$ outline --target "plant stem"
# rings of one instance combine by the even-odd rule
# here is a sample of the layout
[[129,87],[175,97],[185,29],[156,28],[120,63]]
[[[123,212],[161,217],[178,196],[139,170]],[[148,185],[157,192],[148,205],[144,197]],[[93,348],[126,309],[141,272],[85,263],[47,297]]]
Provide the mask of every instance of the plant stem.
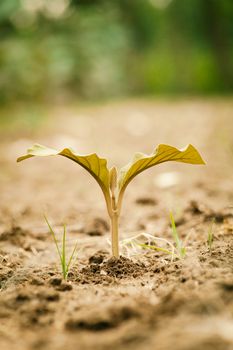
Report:
[[111,223],[112,241],[112,253],[114,257],[119,258],[119,247],[118,230],[118,215],[117,211],[112,211],[111,219]]
[[67,280],[67,274],[66,257],[66,225],[64,224],[63,238],[62,241],[62,267],[64,280]]

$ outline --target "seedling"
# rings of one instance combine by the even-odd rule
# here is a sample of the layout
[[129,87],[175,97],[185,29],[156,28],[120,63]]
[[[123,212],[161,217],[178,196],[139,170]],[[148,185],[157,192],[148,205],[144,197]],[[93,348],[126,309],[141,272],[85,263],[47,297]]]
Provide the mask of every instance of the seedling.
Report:
[[44,216],[46,222],[49,228],[51,234],[53,238],[59,257],[62,271],[62,273],[64,280],[67,280],[67,278],[72,261],[74,257],[74,255],[77,250],[77,243],[76,243],[69,259],[67,263],[66,254],[66,227],[65,223],[63,229],[62,244],[62,248],[59,247],[58,241],[54,232],[46,216]]
[[185,257],[186,253],[186,249],[182,241],[180,240],[178,232],[176,228],[175,220],[172,212],[170,212],[170,219],[172,231],[173,238],[175,242],[177,251],[178,251],[179,256],[182,260]]
[[109,170],[107,166],[107,160],[99,157],[95,154],[85,155],[79,155],[70,148],[66,148],[60,151],[55,150],[38,144],[35,144],[32,148],[28,149],[27,154],[17,159],[18,162],[36,156],[51,156],[60,155],[68,158],[74,161],[87,170],[95,179],[101,188],[106,202],[107,209],[111,224],[112,244],[112,252],[115,257],[119,257],[118,221],[121,212],[123,196],[128,185],[138,174],[151,167],[168,161],[173,161],[192,164],[205,164],[205,163],[197,150],[191,144],[185,150],[179,150],[176,148],[168,145],[160,144],[150,156],[142,153],[136,153],[131,162],[121,169],[120,168],[119,175],[115,166]]

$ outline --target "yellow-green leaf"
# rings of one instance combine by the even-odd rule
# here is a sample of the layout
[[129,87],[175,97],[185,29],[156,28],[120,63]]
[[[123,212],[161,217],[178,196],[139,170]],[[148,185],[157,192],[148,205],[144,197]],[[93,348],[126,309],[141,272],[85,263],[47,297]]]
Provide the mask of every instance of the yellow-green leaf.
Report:
[[60,155],[68,158],[74,161],[87,170],[96,180],[100,186],[106,198],[106,200],[110,200],[109,185],[109,171],[107,167],[107,160],[99,157],[95,154],[85,155],[79,155],[75,152],[69,148],[65,148],[60,151],[37,144],[36,144],[31,147],[33,148],[28,149],[27,154],[18,158],[16,162],[19,162],[32,157],[37,156],[43,157],[44,156],[49,156]]
[[120,170],[119,185],[119,191],[123,191],[131,180],[137,175],[143,171],[151,167],[161,163],[169,161],[173,161],[194,164],[205,164],[205,163],[197,150],[191,145],[187,146],[187,148],[183,150],[180,150],[174,147],[164,144],[160,144],[156,149],[152,155],[148,155],[141,153],[136,153],[132,161]]

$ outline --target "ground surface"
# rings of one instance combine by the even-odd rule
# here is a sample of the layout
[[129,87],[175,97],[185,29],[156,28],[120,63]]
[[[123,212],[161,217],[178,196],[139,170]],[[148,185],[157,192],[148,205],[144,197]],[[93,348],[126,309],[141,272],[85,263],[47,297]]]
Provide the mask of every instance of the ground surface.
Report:
[[[88,107],[53,108],[37,127],[28,129],[19,123],[13,128],[1,130],[0,165],[0,349],[5,350],[117,349],[229,350],[233,348],[233,141],[233,102],[229,99],[201,100],[196,99],[184,101],[131,101]],[[158,143],[167,143],[181,148],[190,142],[198,148],[206,161],[208,166],[192,166],[181,164],[163,164],[139,176],[129,187],[126,193],[121,220],[121,239],[143,232],[172,240],[169,224],[169,209],[174,211],[180,236],[187,239],[187,255],[185,259],[171,261],[170,257],[154,251],[133,255],[133,251],[119,261],[110,260],[109,229],[102,194],[92,178],[72,162],[61,157],[45,159],[35,159],[19,164],[15,164],[15,158],[23,153],[34,142],[56,147],[71,146],[81,153],[95,152],[109,158],[110,165],[125,165],[136,151],[151,152]],[[66,221],[68,228],[68,246],[70,250],[77,238],[79,252],[67,283],[62,282],[57,256],[54,245],[43,218],[44,211],[58,233],[62,231],[62,223]],[[213,229],[214,240],[211,252],[205,242],[214,217],[216,221]]]

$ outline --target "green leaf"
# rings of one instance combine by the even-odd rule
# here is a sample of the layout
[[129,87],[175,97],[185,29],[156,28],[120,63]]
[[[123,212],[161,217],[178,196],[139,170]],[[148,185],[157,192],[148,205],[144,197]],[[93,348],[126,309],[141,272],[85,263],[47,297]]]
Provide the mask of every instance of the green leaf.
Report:
[[197,150],[190,144],[185,150],[180,150],[174,147],[164,144],[160,144],[156,149],[152,155],[148,155],[141,153],[136,153],[132,161],[120,170],[119,182],[118,183],[119,187],[119,191],[123,192],[126,187],[133,178],[143,171],[153,166],[169,161],[173,161],[194,164],[205,164],[205,163]]
[[33,148],[28,149],[27,154],[18,158],[17,161],[18,162],[28,159],[35,156],[43,157],[44,156],[49,156],[60,155],[68,158],[74,161],[84,168],[93,176],[100,186],[102,190],[107,201],[110,201],[109,180],[109,171],[107,167],[107,160],[99,157],[95,154],[85,155],[79,155],[75,152],[69,148],[65,148],[60,151],[50,148],[44,146],[39,144],[36,144],[31,147]]

